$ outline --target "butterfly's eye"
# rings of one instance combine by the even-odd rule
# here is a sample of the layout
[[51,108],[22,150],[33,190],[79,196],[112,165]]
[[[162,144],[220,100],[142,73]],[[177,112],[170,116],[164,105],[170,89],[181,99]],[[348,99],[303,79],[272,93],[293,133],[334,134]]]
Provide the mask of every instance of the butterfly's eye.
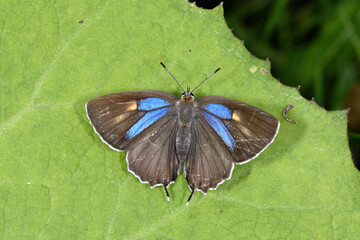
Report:
[[185,92],[183,92],[182,95],[185,95]]
[[194,96],[192,92],[190,92],[191,96]]

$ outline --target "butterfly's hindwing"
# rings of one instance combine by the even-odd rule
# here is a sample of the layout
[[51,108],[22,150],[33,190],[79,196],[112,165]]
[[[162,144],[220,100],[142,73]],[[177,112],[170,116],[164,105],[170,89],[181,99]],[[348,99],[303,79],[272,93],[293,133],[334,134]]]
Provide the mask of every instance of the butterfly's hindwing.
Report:
[[192,136],[193,136],[191,145],[187,160],[185,164],[185,169],[186,179],[191,189],[196,189],[200,190],[204,193],[206,193],[208,189],[214,189],[226,179],[228,179],[231,175],[234,163],[232,155],[228,148],[219,137],[214,129],[209,126],[204,116],[199,115],[197,120],[194,121],[192,131]]
[[151,186],[162,185],[167,186],[176,179],[180,165],[177,156],[176,157],[175,143],[177,127],[177,119],[173,117],[163,117],[146,131],[146,135],[141,138],[138,142],[130,147],[127,155],[128,169],[140,178],[141,182],[148,182]]

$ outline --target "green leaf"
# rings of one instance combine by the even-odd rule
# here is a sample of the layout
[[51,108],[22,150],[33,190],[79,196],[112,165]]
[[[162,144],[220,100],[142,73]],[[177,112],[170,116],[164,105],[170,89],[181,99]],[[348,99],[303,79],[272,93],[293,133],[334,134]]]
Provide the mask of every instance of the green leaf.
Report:
[[[284,86],[270,75],[270,61],[259,60],[249,53],[242,42],[234,37],[224,21],[222,5],[213,10],[200,9],[184,0],[170,1],[163,0],[143,1],[45,1],[38,0],[25,2],[1,1],[0,85],[1,95],[0,145],[0,239],[226,239],[279,238],[302,239],[357,238],[360,232],[359,190],[360,177],[353,165],[348,147],[346,128],[347,120],[345,111],[329,112],[302,98],[296,89]],[[185,204],[190,192],[182,173],[169,189],[171,201],[167,202],[162,188],[151,189],[128,172],[125,159],[126,154],[113,151],[100,140],[89,123],[84,107],[86,102],[101,95],[124,91],[151,89],[167,91],[180,96],[181,92],[177,85],[160,65],[159,60],[163,61],[183,86],[195,86],[219,66],[224,67],[196,91],[196,98],[207,95],[219,95],[242,101],[268,111],[281,121],[280,133],[270,147],[256,159],[247,164],[235,167],[232,178],[206,196],[197,191],[187,208]],[[281,118],[282,109],[288,104],[294,105],[288,116],[297,121],[296,126]]]

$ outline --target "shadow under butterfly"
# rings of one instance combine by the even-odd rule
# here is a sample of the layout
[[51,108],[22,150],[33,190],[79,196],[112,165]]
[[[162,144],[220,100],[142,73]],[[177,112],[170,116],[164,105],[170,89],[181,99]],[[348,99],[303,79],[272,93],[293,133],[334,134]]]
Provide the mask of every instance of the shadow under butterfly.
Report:
[[207,190],[216,188],[226,180],[230,179],[235,164],[244,164],[255,158],[271,144],[278,132],[280,124],[278,120],[270,114],[260,109],[238,101],[218,96],[205,96],[195,101],[193,93],[196,88],[222,68],[219,68],[203,81],[191,92],[189,86],[186,91],[182,87],[161,61],[160,63],[173,78],[184,92],[179,100],[176,96],[166,92],[154,90],[125,92],[106,95],[89,101],[86,105],[87,114],[91,124],[96,132],[107,145],[117,151],[128,151],[126,158],[129,171],[137,177],[143,183],[149,183],[151,187],[158,186],[163,186],[169,201],[168,186],[175,181],[184,164],[184,174],[191,192],[187,204],[193,196],[194,190],[198,190],[206,194]]

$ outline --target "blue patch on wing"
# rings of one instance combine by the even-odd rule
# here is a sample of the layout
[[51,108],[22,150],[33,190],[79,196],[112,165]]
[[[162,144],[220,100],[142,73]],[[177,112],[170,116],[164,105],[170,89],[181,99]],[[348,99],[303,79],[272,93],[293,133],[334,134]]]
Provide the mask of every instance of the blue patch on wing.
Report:
[[226,127],[221,120],[214,116],[206,112],[207,111],[202,111],[204,116],[206,120],[217,133],[226,144],[232,150],[234,150],[236,146],[236,142],[232,136],[229,131]]
[[143,111],[148,111],[159,108],[170,105],[171,104],[160,98],[145,98],[147,99],[142,99],[138,104],[138,110]]
[[169,107],[165,108],[164,108],[152,111],[147,113],[137,122],[127,131],[126,138],[129,139],[130,139],[142,132],[145,129],[165,115],[169,109]]
[[205,109],[218,117],[222,118],[223,119],[231,119],[232,117],[232,113],[230,109],[228,107],[221,104],[209,103],[211,104],[204,105],[204,107]]

